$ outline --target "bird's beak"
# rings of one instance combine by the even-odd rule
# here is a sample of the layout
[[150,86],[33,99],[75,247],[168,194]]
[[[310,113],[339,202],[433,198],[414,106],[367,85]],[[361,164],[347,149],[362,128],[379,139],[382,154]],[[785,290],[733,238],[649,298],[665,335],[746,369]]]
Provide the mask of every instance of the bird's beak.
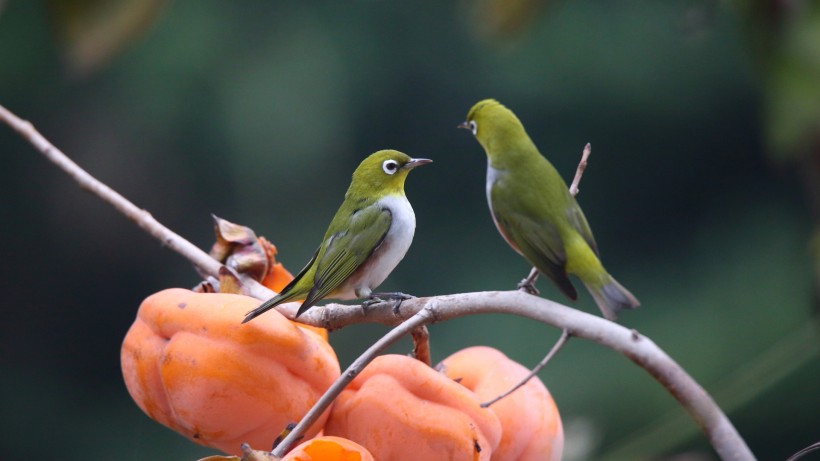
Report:
[[411,158],[404,166],[404,168],[408,169],[412,169],[418,166],[424,165],[427,164],[432,163],[432,160],[423,158]]
[[468,129],[466,130],[471,130],[467,121],[465,121],[458,125],[457,124],[457,128]]

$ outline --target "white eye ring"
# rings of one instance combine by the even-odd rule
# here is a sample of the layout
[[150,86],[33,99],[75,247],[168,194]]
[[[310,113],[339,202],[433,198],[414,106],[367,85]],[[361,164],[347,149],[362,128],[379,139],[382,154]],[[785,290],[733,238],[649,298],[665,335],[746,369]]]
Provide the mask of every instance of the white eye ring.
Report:
[[385,160],[382,165],[383,170],[386,174],[391,175],[392,175],[398,170],[399,166],[398,162],[394,160]]
[[477,123],[473,120],[472,119],[469,123],[469,126],[473,134],[476,135],[477,133]]

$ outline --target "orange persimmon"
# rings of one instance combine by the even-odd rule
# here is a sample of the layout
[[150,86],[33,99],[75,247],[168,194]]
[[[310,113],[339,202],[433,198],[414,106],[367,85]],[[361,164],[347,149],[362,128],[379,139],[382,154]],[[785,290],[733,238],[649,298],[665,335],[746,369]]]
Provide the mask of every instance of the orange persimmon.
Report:
[[480,408],[478,399],[471,391],[419,361],[405,356],[385,355],[377,358],[344,390],[336,401],[324,429],[324,434],[338,436],[352,440],[367,448],[378,461],[423,460],[427,461],[448,460],[465,461],[488,460],[501,439],[501,427],[497,417],[492,411]]
[[[202,293],[177,288],[164,290],[144,300],[124,340],[121,351],[121,366],[128,391],[141,409],[152,418],[198,443],[219,449],[227,453],[240,454],[240,444],[247,441],[251,446],[269,448],[276,437],[289,422],[298,421],[339,375],[340,369],[335,353],[326,341],[312,331],[301,328],[274,311],[246,324],[241,323],[246,312],[258,305],[259,300],[241,295]],[[327,413],[306,434],[309,438],[320,431]]]
[[321,436],[310,440],[301,444],[288,453],[281,461],[374,461],[373,457],[367,449],[360,445],[350,440],[339,437],[331,436]]
[[[503,434],[500,443],[493,453],[492,461],[539,461],[560,460],[563,449],[563,431],[559,412],[548,390],[538,378],[534,377],[526,384],[508,396],[488,407],[498,416],[502,426]],[[498,350],[489,347],[477,346],[459,351],[442,361],[440,368],[450,378],[459,381],[461,385],[471,390],[483,401],[489,400],[507,391],[529,373],[528,369],[511,360]]]

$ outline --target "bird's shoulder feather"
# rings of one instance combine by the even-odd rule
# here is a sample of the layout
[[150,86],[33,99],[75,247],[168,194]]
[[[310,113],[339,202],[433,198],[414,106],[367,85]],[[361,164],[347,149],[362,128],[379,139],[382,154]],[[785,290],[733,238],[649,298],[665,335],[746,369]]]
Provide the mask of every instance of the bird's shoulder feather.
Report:
[[345,217],[345,225],[339,227],[336,231],[326,236],[324,248],[320,251],[315,262],[315,271],[313,279],[313,285],[303,305],[309,306],[331,293],[337,288],[360,266],[368,259],[384,240],[390,228],[392,221],[392,213],[387,209],[375,204],[371,204],[363,208],[355,210]]

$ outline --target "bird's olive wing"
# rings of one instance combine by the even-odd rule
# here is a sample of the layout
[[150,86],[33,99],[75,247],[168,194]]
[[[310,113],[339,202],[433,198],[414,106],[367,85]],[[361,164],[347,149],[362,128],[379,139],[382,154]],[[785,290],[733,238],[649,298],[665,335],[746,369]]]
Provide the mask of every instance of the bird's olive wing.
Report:
[[577,293],[565,271],[566,256],[561,238],[557,229],[549,220],[535,218],[525,213],[508,209],[502,204],[494,205],[492,211],[495,220],[502,234],[507,241],[543,274],[550,278],[566,296],[573,300],[577,299]]
[[328,239],[327,247],[323,253],[319,255],[313,286],[304,303],[306,305],[311,305],[329,294],[338,287],[360,266],[364,263],[381,244],[384,240],[392,223],[392,215],[390,211],[377,206],[369,206],[352,214],[343,229],[331,235]]
[[597,245],[595,241],[590,227],[579,205],[573,201],[572,205],[567,208],[567,218],[570,223],[578,232],[587,243],[596,255],[599,256]]

